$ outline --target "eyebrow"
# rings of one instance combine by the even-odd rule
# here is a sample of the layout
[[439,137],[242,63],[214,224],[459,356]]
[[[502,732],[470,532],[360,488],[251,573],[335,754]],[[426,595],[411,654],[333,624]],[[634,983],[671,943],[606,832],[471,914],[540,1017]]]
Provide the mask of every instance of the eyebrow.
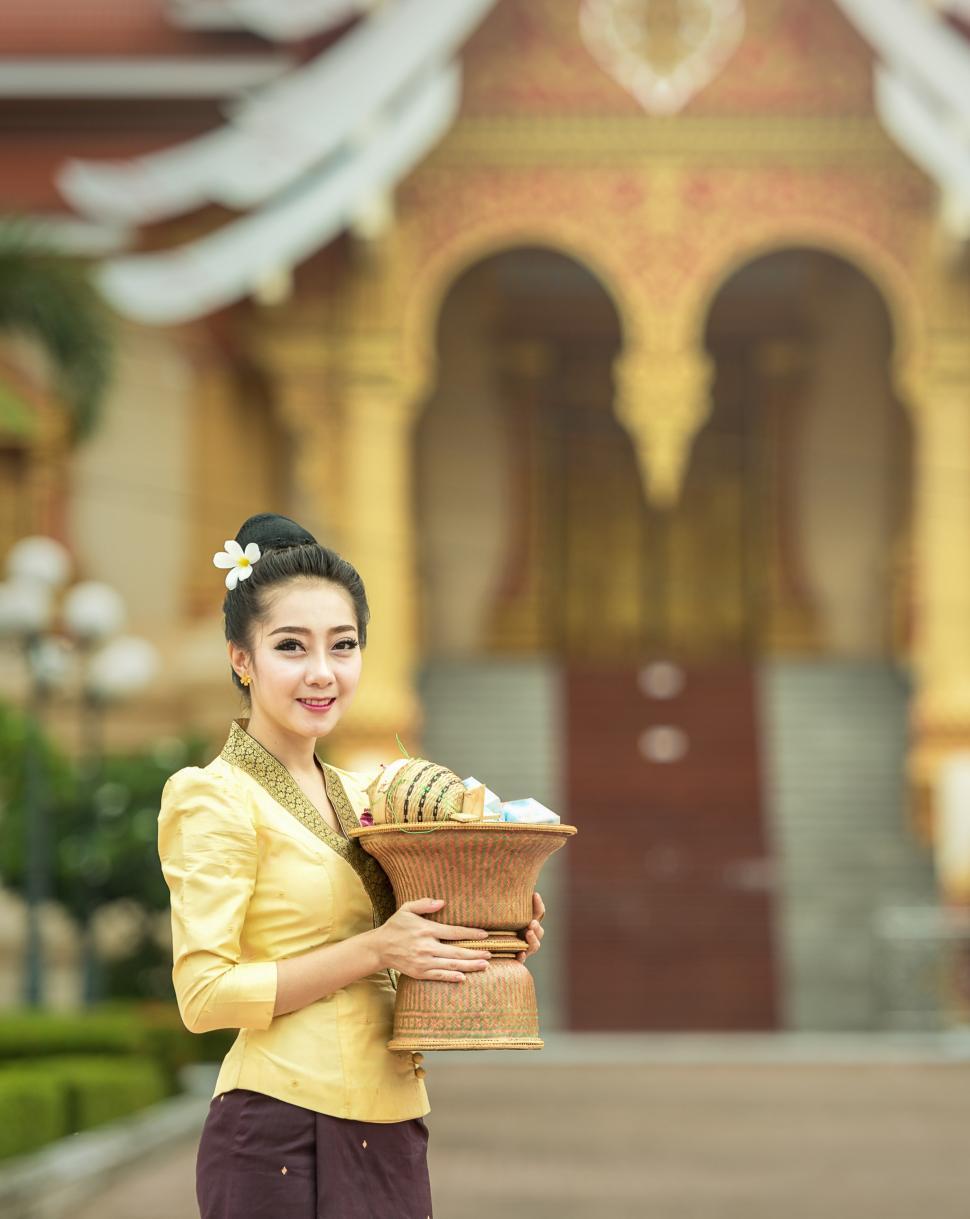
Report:
[[[313,633],[308,628],[297,626],[282,626],[269,633],[273,635],[280,633],[288,633],[309,635]],[[356,626],[351,624],[347,625],[342,625],[329,628],[330,633],[337,633],[347,631],[356,631]]]

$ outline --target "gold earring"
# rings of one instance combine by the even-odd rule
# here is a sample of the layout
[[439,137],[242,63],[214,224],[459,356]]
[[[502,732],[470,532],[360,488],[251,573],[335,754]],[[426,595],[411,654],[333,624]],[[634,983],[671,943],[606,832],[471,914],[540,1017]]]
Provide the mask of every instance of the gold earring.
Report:
[[249,686],[251,679],[249,674],[243,674],[240,678],[241,683],[245,686]]

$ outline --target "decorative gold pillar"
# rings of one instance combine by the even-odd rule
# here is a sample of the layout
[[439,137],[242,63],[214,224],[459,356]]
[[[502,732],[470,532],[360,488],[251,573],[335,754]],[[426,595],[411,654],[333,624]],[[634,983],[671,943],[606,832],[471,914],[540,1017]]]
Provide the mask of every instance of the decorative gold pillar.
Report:
[[275,413],[289,440],[289,481],[286,511],[311,531],[323,545],[342,550],[341,469],[342,412],[334,373],[332,345],[327,340],[327,320],[295,303],[271,318],[263,316],[261,326],[251,336],[272,385],[272,397]]
[[687,469],[692,442],[710,411],[711,360],[699,346],[691,346],[686,343],[682,346],[672,345],[662,348],[634,348],[618,357],[614,367],[616,386],[616,415],[629,432],[634,443],[647,497],[657,507],[671,507],[677,502]]
[[918,686],[915,702],[910,770],[917,798],[918,826],[924,838],[932,838],[935,831],[934,811],[942,764],[951,755],[970,748],[970,324],[970,284],[949,281],[936,304],[947,325],[937,325],[927,337],[925,358],[913,372],[911,394],[915,424],[915,486],[913,531],[915,555],[913,655]]
[[273,379],[276,409],[291,438],[291,489],[289,511],[321,541],[351,562],[363,578],[371,614],[361,682],[351,707],[327,749],[335,763],[355,768],[399,756],[394,733],[399,733],[412,754],[419,746],[420,714],[415,689],[417,642],[414,515],[412,491],[412,426],[419,401],[400,374],[399,339],[393,331],[354,329],[351,323],[367,320],[368,293],[347,289],[344,297],[351,325],[338,332],[330,319],[292,307],[258,341]]
[[371,614],[362,680],[347,718],[346,730],[341,726],[339,748],[348,766],[362,766],[399,756],[394,734],[399,732],[410,753],[420,749],[421,715],[415,686],[418,655],[416,552],[414,515],[412,433],[419,404],[400,375],[399,345],[393,333],[347,335],[341,347],[338,387],[341,406],[340,483],[340,529],[344,555],[359,570],[366,587]]

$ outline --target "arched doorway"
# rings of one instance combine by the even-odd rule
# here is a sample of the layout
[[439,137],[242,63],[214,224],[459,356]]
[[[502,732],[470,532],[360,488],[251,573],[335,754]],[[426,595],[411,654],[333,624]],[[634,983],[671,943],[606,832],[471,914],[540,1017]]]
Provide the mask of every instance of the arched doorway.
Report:
[[710,421],[697,440],[678,518],[682,564],[703,564],[704,545],[689,547],[703,519],[718,525],[719,553],[732,552],[735,577],[719,618],[725,643],[733,625],[737,653],[751,658],[768,892],[773,892],[780,1021],[789,1028],[883,1028],[907,1019],[891,980],[899,964],[884,931],[900,908],[934,900],[930,864],[908,833],[904,809],[908,704],[907,651],[911,440],[909,418],[892,385],[894,334],[885,301],[871,280],[846,260],[816,249],[792,248],[757,257],[723,283],[708,312],[705,341],[716,367]]
[[888,312],[878,288],[850,262],[821,250],[794,247],[757,257],[733,273],[717,292],[708,312],[705,342],[716,368],[711,418],[696,442],[686,499],[698,497],[701,486],[729,478],[745,489],[737,510],[746,558],[742,586],[743,634],[757,652],[810,655],[889,656],[904,646],[904,607],[897,603],[897,564],[903,561],[909,513],[910,433],[908,415],[895,396],[891,376],[894,337]]
[[[638,644],[636,573],[643,548],[639,476],[627,435],[612,414],[612,365],[621,345],[620,322],[607,292],[587,269],[567,255],[537,246],[493,254],[462,273],[447,294],[438,319],[438,383],[417,425],[416,460],[424,606],[422,645],[427,656],[567,654],[583,648],[585,631],[603,616],[590,589],[608,602],[608,648],[621,654]],[[623,496],[622,511],[611,510],[603,491]],[[461,609],[455,605],[454,587],[463,588]]]

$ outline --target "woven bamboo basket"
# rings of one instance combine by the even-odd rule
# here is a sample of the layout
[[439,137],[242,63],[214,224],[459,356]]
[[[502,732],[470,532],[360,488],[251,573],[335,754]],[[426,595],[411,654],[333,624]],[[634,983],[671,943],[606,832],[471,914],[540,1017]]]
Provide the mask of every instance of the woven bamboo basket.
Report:
[[465,947],[485,947],[493,953],[486,969],[467,972],[463,983],[418,979],[402,974],[398,983],[393,1036],[387,1047],[393,1050],[542,1049],[535,990],[530,970],[514,956],[528,947],[523,934],[533,916],[532,897],[542,863],[578,831],[568,825],[533,825],[497,822],[439,822],[421,826],[386,824],[349,831],[379,861],[392,883],[397,905],[429,895],[445,899],[442,911],[425,916],[440,923],[485,928],[487,939],[454,941]]

